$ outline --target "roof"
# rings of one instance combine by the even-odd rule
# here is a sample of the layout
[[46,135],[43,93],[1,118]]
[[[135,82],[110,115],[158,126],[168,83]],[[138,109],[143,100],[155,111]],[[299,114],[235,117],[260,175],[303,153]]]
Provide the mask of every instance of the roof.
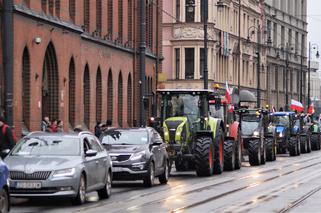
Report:
[[295,112],[274,112],[276,113],[272,113],[272,115],[279,116],[293,115],[295,115]]
[[160,93],[168,92],[179,93],[177,92],[184,93],[200,92],[213,93],[214,91],[215,90],[205,89],[158,89],[157,92]]

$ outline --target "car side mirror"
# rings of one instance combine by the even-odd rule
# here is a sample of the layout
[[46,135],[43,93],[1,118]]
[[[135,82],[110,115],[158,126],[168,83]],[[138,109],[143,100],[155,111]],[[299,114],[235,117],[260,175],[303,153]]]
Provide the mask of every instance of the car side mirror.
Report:
[[95,150],[89,149],[91,150],[86,151],[85,156],[86,157],[93,157],[97,155],[97,151]]
[[1,158],[3,159],[10,153],[10,149],[6,149],[2,151],[1,154]]

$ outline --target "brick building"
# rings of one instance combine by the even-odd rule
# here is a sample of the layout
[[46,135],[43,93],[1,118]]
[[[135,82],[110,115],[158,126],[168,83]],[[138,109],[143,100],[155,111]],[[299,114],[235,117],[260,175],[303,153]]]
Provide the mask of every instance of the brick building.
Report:
[[[138,122],[139,116],[139,61],[140,29],[139,25],[140,11],[139,0],[13,0],[13,77],[14,81],[13,102],[13,114],[14,124],[18,132],[24,127],[30,131],[39,129],[41,120],[44,115],[63,120],[65,125],[65,130],[71,129],[76,125],[80,124],[92,130],[97,120],[102,122],[112,118],[113,126],[131,126]],[[158,59],[161,53],[161,33],[160,26],[162,0],[146,1],[146,96],[150,97],[146,106],[146,115],[150,116],[152,108],[152,92],[156,87],[156,72],[161,69]],[[1,108],[4,109],[4,76],[1,62]]]

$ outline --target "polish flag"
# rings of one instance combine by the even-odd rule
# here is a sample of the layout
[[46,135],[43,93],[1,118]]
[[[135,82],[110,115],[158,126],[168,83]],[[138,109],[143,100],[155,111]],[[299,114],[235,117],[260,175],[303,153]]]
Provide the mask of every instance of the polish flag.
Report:
[[315,112],[314,107],[314,103],[311,103],[309,107],[308,108],[308,114],[310,114],[310,115],[314,113]]
[[304,111],[304,108],[301,102],[291,99],[291,108],[293,111],[302,112]]
[[226,88],[225,97],[226,95],[227,104],[231,104],[232,100],[231,99],[231,95],[227,82],[226,83]]
[[228,107],[228,112],[231,113],[234,111],[234,106],[231,104],[229,104]]

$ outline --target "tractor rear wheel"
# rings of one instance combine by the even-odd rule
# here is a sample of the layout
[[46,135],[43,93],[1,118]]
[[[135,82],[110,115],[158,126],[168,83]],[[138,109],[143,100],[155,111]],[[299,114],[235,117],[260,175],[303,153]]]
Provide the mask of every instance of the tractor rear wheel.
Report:
[[320,135],[318,134],[312,134],[311,139],[311,147],[313,151],[315,150],[319,150],[320,148]]
[[211,137],[210,137],[203,136],[196,139],[195,148],[195,166],[196,172],[198,176],[210,176],[213,174],[214,158],[214,145]]
[[248,148],[249,162],[251,166],[257,166],[261,164],[261,148],[260,139],[253,139],[248,142]]
[[308,149],[307,145],[308,139],[308,135],[304,136],[301,136],[300,139],[301,152],[303,153],[307,153],[307,147]]
[[300,145],[298,140],[295,139],[297,138],[291,137],[289,140],[288,144],[288,148],[289,150],[290,156],[295,156],[299,155],[299,150],[297,149],[301,146]]
[[242,150],[241,143],[240,139],[237,143],[236,141],[235,152],[235,169],[237,170],[241,168],[242,162]]
[[307,153],[310,153],[311,151],[311,141],[312,135],[310,135],[307,142]]
[[265,141],[266,149],[266,160],[269,161],[275,161],[276,159],[276,150],[274,145],[274,141],[273,138],[269,137],[267,137]]
[[228,140],[224,142],[224,170],[229,171],[233,171],[235,168],[235,141],[231,140]]
[[263,138],[262,143],[264,144],[259,145],[262,147],[261,145],[263,145],[263,149],[264,150],[260,150],[262,151],[261,156],[261,162],[260,162],[263,166],[266,162],[266,148],[265,143]]
[[214,174],[220,174],[223,172],[224,168],[224,142],[223,131],[220,127],[218,131],[218,132],[215,138],[214,145]]

